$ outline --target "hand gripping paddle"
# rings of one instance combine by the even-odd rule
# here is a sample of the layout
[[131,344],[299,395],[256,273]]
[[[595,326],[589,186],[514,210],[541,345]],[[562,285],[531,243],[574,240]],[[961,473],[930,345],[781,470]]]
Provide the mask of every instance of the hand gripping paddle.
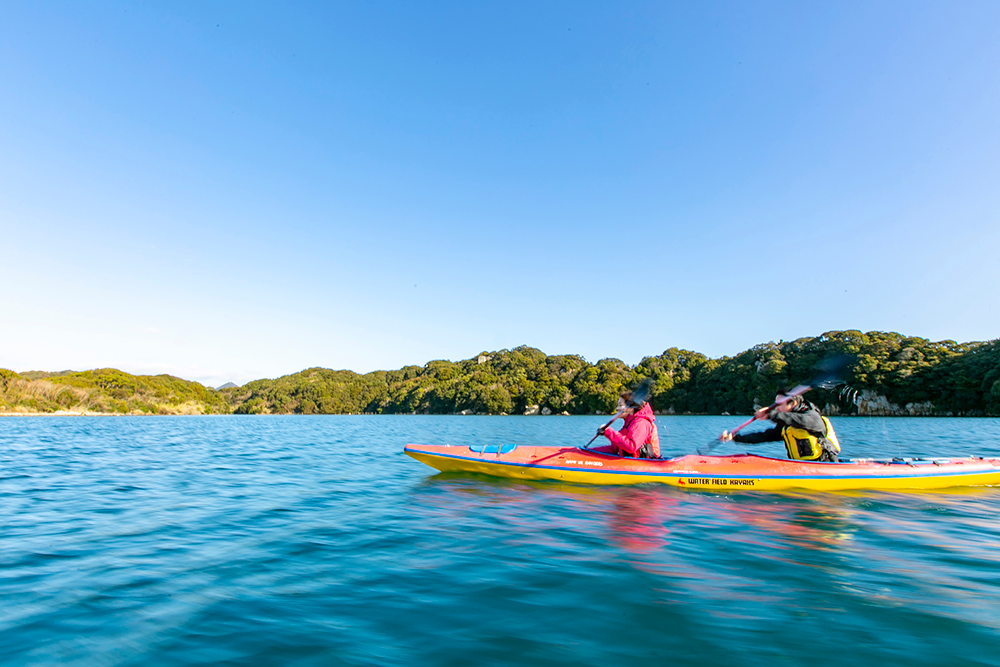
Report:
[[[646,403],[654,383],[653,378],[647,376],[633,392],[632,402],[640,406]],[[612,419],[603,426],[603,429],[610,427],[612,423],[622,416],[624,412],[618,412]],[[583,448],[587,449],[594,440],[601,435],[600,429]]]
[[[829,357],[818,363],[814,368],[817,373],[807,384],[797,386],[785,394],[782,399],[771,404],[767,409],[767,413],[795,397],[803,394],[814,388],[830,389],[845,382],[843,378],[848,365],[855,359],[846,353]],[[730,431],[731,436],[758,419],[757,414],[762,411],[757,411],[752,418]],[[718,439],[709,443],[704,453],[707,454],[717,443],[722,441],[722,434]],[[698,453],[703,454],[699,447]]]

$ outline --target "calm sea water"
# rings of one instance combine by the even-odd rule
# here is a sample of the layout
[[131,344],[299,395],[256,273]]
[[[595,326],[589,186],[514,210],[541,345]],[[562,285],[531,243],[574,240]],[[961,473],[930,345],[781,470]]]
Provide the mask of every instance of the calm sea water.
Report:
[[[401,452],[407,442],[444,443],[584,444],[601,417],[458,417],[402,416],[13,418],[0,420],[0,665],[655,665],[1000,665],[1000,488],[926,493],[708,493],[648,485],[622,488],[507,481],[475,476],[440,475]],[[848,456],[1000,454],[1000,419],[838,419],[834,420]],[[660,417],[665,453],[689,453],[740,417]],[[757,447],[757,451],[779,455],[777,444]],[[720,452],[744,451],[746,446],[729,445]]]

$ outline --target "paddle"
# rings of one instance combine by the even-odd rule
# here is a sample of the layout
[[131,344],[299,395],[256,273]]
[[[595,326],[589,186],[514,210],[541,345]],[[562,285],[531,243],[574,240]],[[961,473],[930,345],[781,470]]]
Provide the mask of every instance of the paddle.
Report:
[[[842,354],[828,357],[817,364],[814,368],[817,372],[813,379],[807,384],[797,386],[788,392],[779,400],[773,403],[764,410],[757,410],[752,418],[730,431],[728,435],[733,435],[756,420],[763,418],[774,409],[786,403],[790,400],[807,392],[813,388],[821,388],[830,389],[843,383],[843,376],[847,367],[853,359],[851,355]],[[700,447],[697,452],[703,455],[709,453],[714,446],[723,441],[723,435],[720,434],[719,438],[709,443],[703,453]]]
[[[633,391],[632,402],[640,406],[647,401],[654,382],[652,378],[648,377],[640,383],[640,385]],[[593,441],[602,434],[602,430],[607,428],[623,415],[628,408],[625,410],[617,412],[614,417],[599,430],[583,448],[584,449],[588,448]]]

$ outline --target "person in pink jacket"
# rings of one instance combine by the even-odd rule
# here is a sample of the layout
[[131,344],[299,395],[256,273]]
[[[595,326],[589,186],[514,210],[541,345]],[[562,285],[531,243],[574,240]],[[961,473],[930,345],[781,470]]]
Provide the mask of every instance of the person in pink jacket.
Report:
[[660,454],[658,433],[653,412],[648,402],[636,403],[632,400],[632,392],[625,392],[619,401],[617,412],[624,418],[624,426],[619,432],[603,426],[598,430],[598,434],[607,437],[611,444],[597,449],[599,451],[640,458],[659,458]]

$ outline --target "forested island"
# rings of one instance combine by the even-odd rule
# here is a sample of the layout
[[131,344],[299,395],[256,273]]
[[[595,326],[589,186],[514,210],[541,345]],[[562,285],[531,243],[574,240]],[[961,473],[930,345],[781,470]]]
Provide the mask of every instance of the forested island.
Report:
[[818,362],[835,354],[852,355],[843,386],[831,390],[815,389],[808,396],[829,414],[959,416],[1000,416],[1000,340],[964,343],[930,340],[891,332],[830,331],[819,336],[757,345],[735,356],[712,359],[700,353],[672,348],[632,366],[611,358],[592,363],[577,355],[548,355],[530,346],[487,352],[465,361],[431,361],[423,365],[363,374],[315,367],[290,375],[215,389],[167,375],[137,376],[113,369],[20,373],[0,368],[0,413],[163,414],[543,414],[606,414],[613,411],[619,392],[649,376],[655,380],[650,401],[659,414],[749,414],[757,405],[769,403],[775,394],[810,379]]

